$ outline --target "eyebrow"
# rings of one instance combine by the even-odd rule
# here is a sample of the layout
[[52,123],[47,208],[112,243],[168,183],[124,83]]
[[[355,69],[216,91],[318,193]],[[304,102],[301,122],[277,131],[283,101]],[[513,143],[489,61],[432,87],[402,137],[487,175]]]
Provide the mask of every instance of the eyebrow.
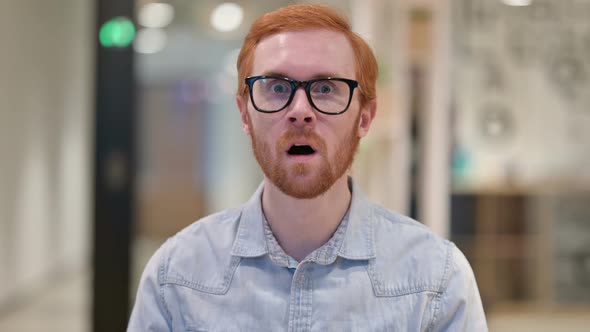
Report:
[[[333,77],[341,77],[333,73],[327,72],[323,72],[313,75],[310,79],[326,78]],[[262,75],[267,76],[277,76],[287,78],[291,78],[290,76],[278,71],[266,71],[262,73]]]

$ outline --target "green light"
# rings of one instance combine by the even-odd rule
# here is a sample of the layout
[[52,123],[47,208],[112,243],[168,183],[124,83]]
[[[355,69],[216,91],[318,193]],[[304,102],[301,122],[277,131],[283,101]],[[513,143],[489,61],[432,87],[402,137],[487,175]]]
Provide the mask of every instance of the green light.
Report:
[[99,34],[99,39],[102,46],[107,47],[114,47],[123,48],[129,46],[133,42],[135,35],[135,28],[132,22],[127,17],[116,17],[104,23],[100,29]]

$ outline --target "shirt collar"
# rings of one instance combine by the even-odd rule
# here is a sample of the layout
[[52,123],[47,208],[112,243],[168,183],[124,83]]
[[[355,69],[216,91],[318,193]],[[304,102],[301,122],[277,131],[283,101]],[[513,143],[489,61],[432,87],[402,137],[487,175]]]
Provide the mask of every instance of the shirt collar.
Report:
[[263,188],[263,182],[255,192],[247,203],[243,207],[235,240],[232,247],[231,254],[235,256],[246,257],[257,257],[268,253],[268,250],[265,238],[263,225],[264,219],[261,200]]
[[348,180],[352,193],[352,197],[349,212],[349,220],[344,239],[339,251],[339,256],[347,259],[356,260],[367,260],[375,257],[374,222],[375,224],[373,206],[366,196],[354,182],[350,176]]
[[[354,260],[365,260],[375,257],[374,228],[373,208],[367,198],[349,176],[349,186],[352,192],[352,197],[349,210],[344,220],[348,219],[347,223],[340,225],[337,231],[341,229],[344,231],[343,238],[333,238],[330,244],[331,248],[341,242],[338,251],[338,255],[344,258]],[[263,188],[263,184],[261,184],[248,202],[244,205],[231,253],[233,255],[243,257],[258,257],[269,253],[265,231],[261,200]],[[316,258],[326,255],[320,247],[320,252],[315,254],[323,254]],[[327,258],[322,261],[334,261]]]

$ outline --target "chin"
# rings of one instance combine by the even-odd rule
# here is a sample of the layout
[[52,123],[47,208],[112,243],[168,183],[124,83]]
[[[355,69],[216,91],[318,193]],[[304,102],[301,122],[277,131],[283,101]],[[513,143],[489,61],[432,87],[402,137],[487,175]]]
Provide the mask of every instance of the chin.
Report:
[[313,172],[312,170],[298,169],[293,171],[288,175],[284,176],[278,176],[269,179],[285,194],[298,199],[311,199],[320,196],[329,190],[334,184],[336,179],[330,174],[322,174],[322,172]]

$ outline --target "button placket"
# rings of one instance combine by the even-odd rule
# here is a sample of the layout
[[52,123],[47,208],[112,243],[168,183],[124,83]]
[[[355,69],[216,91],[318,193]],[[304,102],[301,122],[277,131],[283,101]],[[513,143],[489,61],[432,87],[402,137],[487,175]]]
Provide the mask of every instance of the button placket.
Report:
[[288,331],[310,331],[311,327],[312,299],[312,284],[309,275],[309,263],[303,262],[297,267],[294,273],[291,288],[289,318],[289,324]]

